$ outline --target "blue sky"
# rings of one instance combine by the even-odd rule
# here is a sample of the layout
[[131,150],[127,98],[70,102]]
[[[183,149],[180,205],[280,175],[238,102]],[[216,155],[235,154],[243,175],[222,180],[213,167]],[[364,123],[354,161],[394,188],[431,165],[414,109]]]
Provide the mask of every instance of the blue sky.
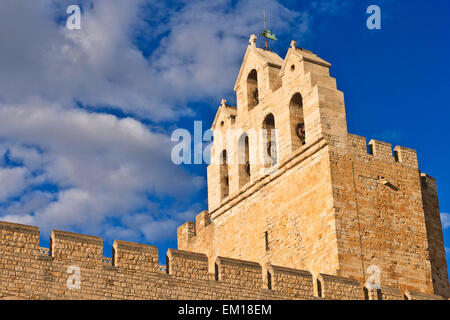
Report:
[[[170,162],[171,132],[178,127],[193,131],[194,120],[202,120],[204,129],[209,128],[222,97],[234,104],[233,85],[251,33],[259,33],[263,29],[262,10],[267,10],[269,26],[280,40],[270,47],[284,58],[291,40],[296,40],[298,46],[311,50],[332,64],[331,73],[345,97],[349,132],[416,149],[421,170],[437,178],[446,247],[450,248],[450,184],[448,136],[450,72],[449,2],[442,0],[420,1],[339,1],[335,0],[313,1],[242,0],[228,1],[168,1],[136,0],[30,1],[2,0],[0,7],[0,219],[39,226],[41,230],[41,246],[47,246],[52,228],[102,236],[105,244],[104,255],[110,256],[113,239],[118,239],[158,245],[162,262],[167,247],[176,248],[176,228],[207,208],[206,165],[175,166]],[[81,30],[65,29],[66,9],[71,3],[82,6]],[[381,30],[368,30],[366,8],[374,3],[381,8]]]

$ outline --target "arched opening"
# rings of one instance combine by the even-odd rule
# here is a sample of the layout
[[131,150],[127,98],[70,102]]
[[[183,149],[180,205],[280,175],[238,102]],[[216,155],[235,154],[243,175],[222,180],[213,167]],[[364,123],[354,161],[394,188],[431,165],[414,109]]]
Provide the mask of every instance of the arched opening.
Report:
[[258,84],[257,75],[257,71],[254,69],[252,69],[249,74],[247,80],[247,89],[248,105],[249,110],[257,105],[258,105],[259,101]]
[[306,143],[306,135],[304,118],[303,107],[303,101],[302,97],[300,93],[297,93],[292,96],[289,107],[290,113],[291,131],[293,150],[297,149]]
[[264,137],[265,135],[265,139],[264,162],[266,167],[271,167],[277,163],[277,145],[275,127],[275,120],[273,114],[268,114],[265,118],[263,122],[263,129],[265,132]]
[[220,177],[221,195],[221,199],[222,199],[226,198],[229,194],[229,185],[228,166],[228,162],[227,151],[223,150],[221,154],[220,161]]
[[250,168],[249,147],[249,138],[247,134],[243,133],[238,141],[238,154],[239,176],[239,186],[241,187],[250,181],[251,172]]

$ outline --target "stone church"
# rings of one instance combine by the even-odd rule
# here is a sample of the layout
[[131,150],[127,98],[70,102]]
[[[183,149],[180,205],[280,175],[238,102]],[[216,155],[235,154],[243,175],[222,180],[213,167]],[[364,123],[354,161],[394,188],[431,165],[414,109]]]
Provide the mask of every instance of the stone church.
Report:
[[[197,216],[195,223],[187,222],[178,229],[178,249],[204,253],[213,261],[218,256],[256,261],[266,270],[275,265],[310,271],[315,276],[321,273],[357,279],[365,283],[369,277],[378,276],[381,284],[445,296],[449,295],[448,275],[435,179],[420,171],[415,150],[400,146],[394,148],[388,143],[365,138],[348,132],[347,127],[344,94],[337,89],[336,79],[330,76],[330,64],[312,52],[298,47],[293,40],[284,60],[271,50],[258,48],[252,35],[235,84],[237,106],[229,106],[224,99],[213,122],[214,142],[211,153],[212,161],[207,170],[208,186],[208,209]],[[265,154],[268,161],[257,161]]]

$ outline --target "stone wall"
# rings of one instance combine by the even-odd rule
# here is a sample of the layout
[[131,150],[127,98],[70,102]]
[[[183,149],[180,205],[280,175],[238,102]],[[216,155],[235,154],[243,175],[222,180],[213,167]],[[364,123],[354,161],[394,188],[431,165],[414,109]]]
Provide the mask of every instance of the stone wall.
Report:
[[[112,258],[102,257],[103,245],[101,238],[60,231],[53,231],[51,237],[51,249],[39,248],[39,228],[4,222],[0,222],[0,299],[322,299],[313,293],[313,278],[309,272],[270,265],[268,276],[263,276],[261,267],[258,263],[221,257],[216,257],[214,272],[209,272],[207,255],[171,249],[167,252],[167,268],[158,264],[158,250],[152,246],[121,241],[114,241]],[[364,299],[361,286],[356,280],[320,275],[323,282],[323,299]],[[80,272],[79,288],[72,286],[73,272],[78,267]],[[407,293],[413,298],[432,299],[440,298],[433,296]],[[72,285],[70,290],[68,283]]]
[[437,191],[436,180],[425,173],[421,173],[420,179],[423,203],[423,207],[425,214],[427,238],[430,255],[430,260],[432,268],[432,280],[435,293],[444,296],[450,297],[449,283],[445,253],[445,248],[442,230],[442,226],[440,216],[440,212]]
[[[330,152],[334,204],[336,216],[339,258],[339,271],[337,275],[356,278],[362,281],[368,277],[367,268],[372,265],[379,267],[382,284],[403,289],[445,295],[445,291],[436,291],[433,282],[437,269],[442,270],[440,286],[448,288],[447,273],[439,214],[436,210],[429,214],[430,218],[426,219],[424,208],[430,202],[423,198],[420,173],[415,150],[397,146],[393,151],[390,144],[374,140],[370,141],[368,147],[364,137],[349,134],[347,152]],[[433,249],[439,256],[437,260],[429,259]],[[432,231],[428,226],[433,223]]]
[[188,222],[179,228],[178,245],[180,249],[203,253],[212,260],[219,255],[240,259],[248,259],[260,263],[264,274],[271,264],[296,269],[309,270],[316,278],[320,273],[354,278],[363,283],[368,279],[367,269],[373,265],[379,267],[382,285],[448,297],[448,278],[435,181],[430,177],[420,173],[415,150],[398,146],[393,149],[390,144],[372,139],[367,146],[365,137],[349,134],[346,149],[331,147],[325,139],[307,143],[283,163],[274,173],[249,184],[238,193],[226,199],[219,208],[210,213],[205,211],[198,215],[196,223]]
[[[208,186],[208,210],[197,216],[195,223],[187,222],[178,229],[178,249],[206,254],[209,259],[209,271],[213,270],[215,259],[219,256],[255,261],[261,265],[264,280],[272,264],[294,269],[309,270],[315,279],[321,274],[350,277],[364,283],[372,276],[371,271],[379,272],[382,285],[401,289],[450,296],[435,180],[420,173],[415,150],[375,140],[371,140],[367,145],[365,138],[348,133],[344,97],[330,73],[330,64],[310,51],[298,48],[293,40],[284,60],[274,52],[258,49],[254,43],[248,47],[235,84],[237,108],[221,103],[212,127],[215,136],[211,154],[212,161],[207,170]],[[266,128],[265,123],[268,116],[276,131],[277,160],[269,164],[255,161],[255,154],[268,155],[273,145],[252,132]],[[249,139],[249,169],[244,183],[242,165],[235,160],[240,157],[238,142],[244,133]],[[249,106],[248,95],[255,87],[256,79],[258,83],[258,101],[256,105]],[[218,163],[217,157],[225,151],[228,156],[226,168]],[[258,76],[250,82],[248,77],[256,72]],[[296,135],[296,128],[304,128],[300,135]],[[231,130],[235,135],[227,135]]]
[[321,139],[304,146],[274,173],[247,185],[241,192],[229,197],[218,210],[210,213],[203,212],[197,216],[196,223],[188,222],[178,229],[178,249],[203,253],[213,262],[217,256],[222,256],[259,262],[265,272],[270,264],[291,268],[307,270],[315,274],[322,273],[335,274],[338,263],[338,253],[334,218],[329,156],[329,151],[325,140]]
[[[214,142],[211,151],[212,162],[208,167],[208,209],[197,216],[195,222],[187,222],[178,229],[178,250],[168,250],[166,267],[158,266],[158,253],[155,247],[122,241],[114,241],[112,258],[103,258],[103,239],[60,231],[52,231],[50,249],[39,249],[39,230],[34,227],[1,223],[0,255],[1,293],[5,296],[17,296],[25,298],[67,298],[254,299],[296,298],[355,299],[364,297],[369,299],[436,298],[432,295],[450,296],[436,185],[434,179],[420,172],[415,150],[398,146],[393,149],[389,143],[373,140],[367,145],[364,137],[348,134],[343,93],[337,89],[336,80],[330,76],[330,64],[310,51],[298,48],[293,41],[284,60],[272,51],[257,48],[253,40],[246,52],[235,86],[238,107],[229,106],[224,99],[213,122]],[[239,149],[238,142],[245,132],[249,139],[249,161],[248,172],[238,163]],[[82,289],[67,290],[67,269],[72,266],[82,274]],[[277,131],[275,145],[255,133],[266,127],[267,118]],[[370,272],[379,272],[382,287],[377,290],[362,290],[361,285],[371,278]],[[277,147],[271,167],[255,158],[260,150],[262,155],[272,154],[272,145]],[[248,100],[255,88],[254,80],[258,87],[257,104],[250,106]],[[305,140],[296,134],[297,125],[305,129]],[[221,164],[217,158],[226,153],[226,163]],[[294,101],[298,104],[295,113],[290,109]],[[232,128],[233,136],[226,135]]]

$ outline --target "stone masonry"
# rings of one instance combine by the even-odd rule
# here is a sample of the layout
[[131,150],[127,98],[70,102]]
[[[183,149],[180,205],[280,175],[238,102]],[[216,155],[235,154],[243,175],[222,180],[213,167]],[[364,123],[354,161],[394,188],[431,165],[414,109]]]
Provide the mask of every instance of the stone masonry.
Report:
[[[402,299],[442,299],[442,297],[415,292],[402,292],[397,288],[383,287],[375,294],[369,295],[358,281],[346,278],[319,274],[321,293],[314,292],[313,276],[310,272],[270,265],[271,280],[264,279],[261,265],[255,262],[219,257],[215,260],[215,271],[211,273],[208,269],[209,262],[207,256],[203,254],[171,249],[166,254],[166,267],[158,265],[158,252],[157,247],[123,241],[115,241],[113,247],[113,259],[102,257],[103,243],[102,238],[54,230],[51,234],[51,248],[39,248],[39,229],[35,227],[0,221],[0,299],[253,299],[263,300],[272,299]],[[80,283],[78,287],[72,288],[68,284],[73,274],[73,267],[79,268]]]
[[[379,268],[381,285],[449,297],[449,285],[435,180],[419,170],[416,151],[398,145],[393,150],[389,143],[373,140],[367,144],[365,138],[347,132],[344,96],[336,87],[336,80],[329,75],[330,64],[308,50],[298,48],[293,40],[284,60],[273,52],[257,48],[251,40],[246,53],[234,88],[237,96],[237,108],[221,103],[212,127],[215,137],[211,155],[214,160],[208,167],[208,188],[209,210],[197,215],[196,223],[188,222],[178,229],[178,245],[180,249],[203,253],[213,261],[218,255],[259,262],[265,271],[273,264],[285,267],[310,271],[316,280],[321,273],[352,278],[363,283],[368,280],[367,267],[374,265]],[[275,170],[267,172],[265,163],[254,161],[265,147],[264,136],[250,132],[264,130],[267,117],[276,131],[277,160]],[[249,145],[247,171],[241,169],[243,156],[240,135],[248,136]],[[226,166],[221,160],[224,153],[228,156]],[[304,132],[298,132],[298,128],[304,128]]]
[[[436,299],[449,298],[450,294],[436,184],[433,178],[420,171],[415,150],[399,146],[393,149],[389,143],[364,138],[347,132],[344,96],[329,73],[330,64],[310,51],[297,47],[293,40],[284,60],[273,52],[255,47],[256,36],[252,36],[234,87],[237,99],[237,107],[230,106],[223,99],[213,123],[214,143],[210,153],[212,161],[207,170],[208,184],[208,210],[197,215],[195,223],[189,221],[178,228],[178,250],[170,249],[167,253],[165,267],[158,264],[157,247],[115,240],[112,258],[103,257],[103,240],[98,237],[53,230],[49,249],[39,247],[39,228],[0,221],[0,298],[5,299],[372,299]],[[366,285],[376,277],[379,284],[373,288]]]

